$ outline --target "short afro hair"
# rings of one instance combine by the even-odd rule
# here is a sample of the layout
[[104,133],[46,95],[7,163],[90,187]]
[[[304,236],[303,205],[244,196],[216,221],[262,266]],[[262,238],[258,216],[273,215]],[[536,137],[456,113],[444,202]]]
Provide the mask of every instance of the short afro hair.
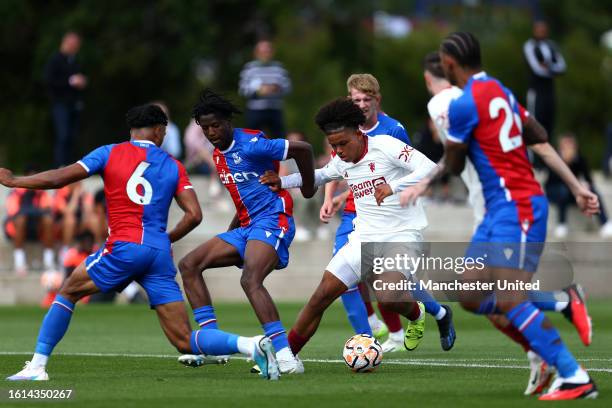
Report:
[[348,98],[338,98],[328,103],[321,108],[316,115],[315,121],[318,126],[324,133],[328,134],[336,132],[346,128],[358,129],[360,125],[365,124],[365,117],[361,109]]
[[126,123],[130,129],[137,129],[151,127],[159,125],[168,125],[168,119],[166,115],[159,106],[152,104],[145,104],[134,107],[129,110],[126,115]]
[[192,116],[197,122],[200,116],[204,115],[213,114],[221,119],[231,120],[234,114],[238,114],[242,113],[238,108],[227,99],[216,93],[211,88],[206,88],[201,93],[198,101],[195,105],[192,111]]

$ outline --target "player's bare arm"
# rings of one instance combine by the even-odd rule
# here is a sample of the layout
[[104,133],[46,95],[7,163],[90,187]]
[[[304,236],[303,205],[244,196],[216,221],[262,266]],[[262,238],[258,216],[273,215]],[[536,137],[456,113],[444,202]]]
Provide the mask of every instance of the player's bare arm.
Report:
[[0,183],[9,188],[16,188],[14,187],[33,189],[56,189],[86,178],[89,176],[86,170],[80,164],[74,163],[74,164],[61,168],[46,171],[28,176],[14,176],[10,170],[4,168],[0,168]]
[[169,234],[170,241],[175,242],[181,239],[201,223],[202,219],[202,213],[196,193],[193,189],[185,189],[175,196],[175,200],[184,213],[183,216],[179,222]]
[[599,213],[599,202],[598,197],[584,186],[582,185],[556,151],[548,141],[548,134],[541,124],[533,117],[529,117],[524,126],[523,134],[523,138],[525,142],[543,161],[550,169],[560,177],[570,190],[575,197],[578,206],[584,214],[588,216]]
[[294,141],[289,143],[287,158],[293,158],[296,162],[297,166],[302,177],[302,185],[300,188],[302,195],[306,198],[311,198],[316,193],[317,189],[314,183],[314,156],[312,146],[305,142]]

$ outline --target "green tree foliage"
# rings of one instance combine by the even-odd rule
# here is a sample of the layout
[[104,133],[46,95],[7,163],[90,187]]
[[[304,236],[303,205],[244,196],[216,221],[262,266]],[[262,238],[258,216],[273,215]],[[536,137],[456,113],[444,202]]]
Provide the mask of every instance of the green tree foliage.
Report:
[[[304,130],[313,143],[320,149],[322,138],[312,119],[319,106],[332,98],[346,94],[345,80],[353,72],[371,72],[381,81],[384,110],[404,122],[410,134],[424,126],[428,96],[423,83],[421,62],[427,52],[437,49],[440,41],[448,32],[459,29],[473,30],[481,39],[486,70],[512,88],[520,101],[524,102],[527,83],[527,69],[522,56],[522,45],[531,33],[531,16],[528,10],[482,2],[474,7],[434,5],[431,21],[415,21],[411,35],[398,39],[374,37],[372,15],[379,7],[393,13],[409,15],[414,1],[327,0],[299,1],[263,0],[173,0],[143,1],[96,0],[65,1],[5,0],[0,3],[0,43],[2,91],[0,95],[0,164],[18,168],[31,161],[50,166],[53,136],[46,91],[41,77],[48,57],[58,48],[62,33],[71,28],[83,35],[83,47],[79,57],[90,82],[78,145],[81,154],[98,145],[125,139],[124,113],[130,106],[156,99],[165,99],[171,110],[173,119],[182,129],[188,123],[192,106],[200,89],[206,84],[214,87],[241,103],[237,94],[238,76],[243,64],[252,58],[252,48],[257,36],[267,35],[275,39],[278,59],[284,63],[293,80],[293,91],[286,101],[287,128]],[[605,124],[612,120],[612,56],[599,45],[602,32],[612,27],[609,1],[542,0],[543,9],[550,22],[552,37],[559,43],[568,63],[568,73],[558,79],[558,130],[575,130],[593,160],[598,160],[603,145],[602,134]],[[208,75],[197,74],[202,66],[206,67]]]

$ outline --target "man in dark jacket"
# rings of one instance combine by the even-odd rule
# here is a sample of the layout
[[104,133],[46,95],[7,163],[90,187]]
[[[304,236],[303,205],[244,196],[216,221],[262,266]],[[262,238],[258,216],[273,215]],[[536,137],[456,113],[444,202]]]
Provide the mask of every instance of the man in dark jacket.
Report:
[[54,160],[57,167],[70,164],[74,161],[73,152],[79,121],[79,117],[83,107],[82,96],[82,91],[87,85],[87,78],[81,72],[80,66],[76,60],[76,56],[81,46],[80,36],[74,32],[68,32],[63,36],[59,51],[50,58],[45,68],[45,80],[49,94],[55,131]]

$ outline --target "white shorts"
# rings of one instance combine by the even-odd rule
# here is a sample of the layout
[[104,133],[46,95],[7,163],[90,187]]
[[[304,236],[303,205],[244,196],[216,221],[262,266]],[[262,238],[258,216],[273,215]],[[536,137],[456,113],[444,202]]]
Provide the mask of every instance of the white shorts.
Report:
[[[349,236],[348,243],[341,248],[330,261],[326,269],[341,281],[349,288],[351,288],[358,284],[362,279],[362,265],[361,242],[357,234],[354,230]],[[411,243],[419,243],[423,241],[421,232],[417,230],[401,233],[402,242]],[[396,251],[396,248],[391,249]]]

